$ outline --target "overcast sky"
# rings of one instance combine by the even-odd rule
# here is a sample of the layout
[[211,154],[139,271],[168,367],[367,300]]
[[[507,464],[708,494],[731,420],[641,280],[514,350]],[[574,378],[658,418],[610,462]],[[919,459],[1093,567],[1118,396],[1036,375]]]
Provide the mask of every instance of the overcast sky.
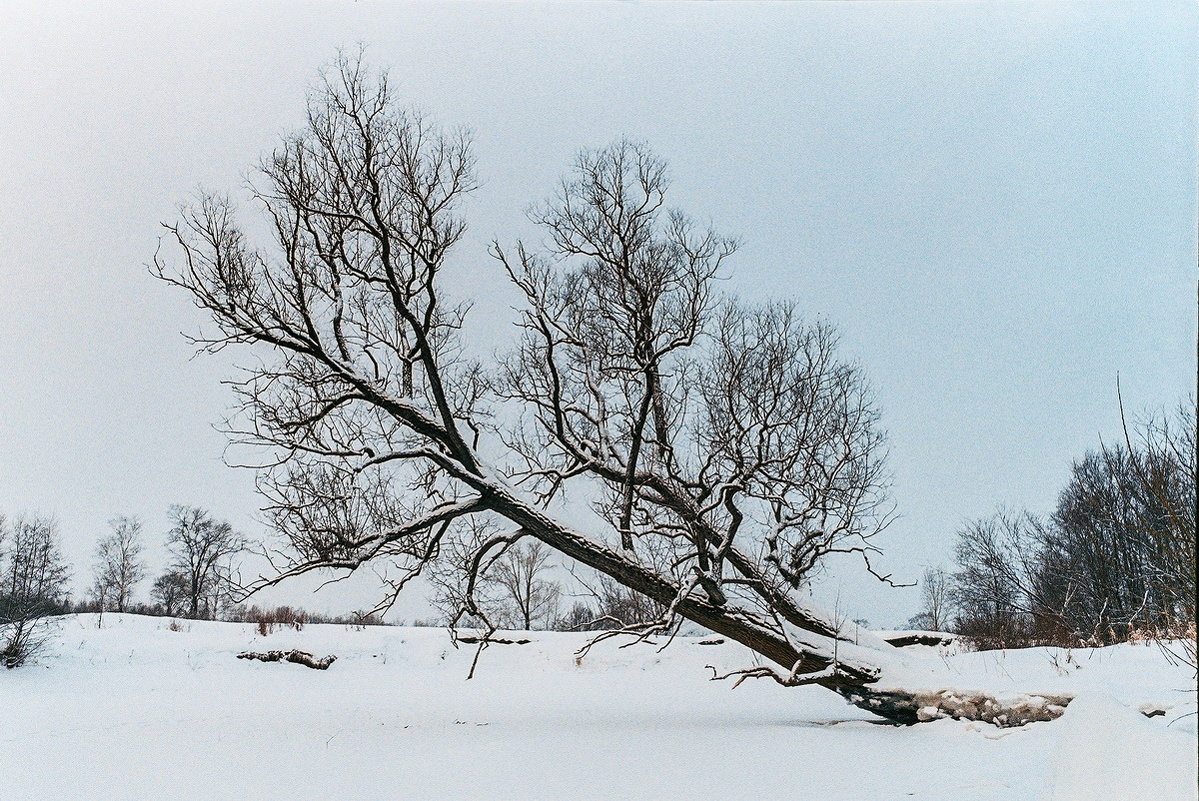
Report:
[[[454,292],[477,298],[476,330],[483,341],[502,341],[514,297],[485,253],[486,241],[528,233],[522,211],[548,194],[576,150],[626,136],[647,141],[672,164],[674,204],[743,241],[726,288],[751,298],[788,296],[841,327],[846,355],[861,362],[875,387],[890,435],[899,519],[883,537],[883,568],[916,579],[923,566],[949,563],[955,527],[1000,505],[1048,511],[1076,456],[1118,436],[1117,373],[1130,410],[1172,405],[1195,389],[1196,7],[1195,3],[680,3],[494,4],[312,3],[29,4],[0,1],[0,512],[54,514],[79,577],[86,579],[95,538],[115,513],[144,517],[156,569],[168,503],[202,504],[252,534],[261,534],[251,474],[222,465],[223,437],[212,429],[231,403],[219,380],[231,376],[230,358],[194,358],[179,332],[197,330],[202,320],[184,296],[150,277],[145,267],[175,206],[199,185],[235,190],[255,159],[298,122],[305,88],[338,48],[364,43],[373,62],[390,69],[399,93],[445,123],[474,129],[482,187],[466,209],[472,228],[456,257]],[[897,625],[915,611],[916,591],[888,591],[839,565],[820,591],[854,616]],[[362,586],[306,599],[296,590],[278,596],[314,608],[344,610],[364,603]]]

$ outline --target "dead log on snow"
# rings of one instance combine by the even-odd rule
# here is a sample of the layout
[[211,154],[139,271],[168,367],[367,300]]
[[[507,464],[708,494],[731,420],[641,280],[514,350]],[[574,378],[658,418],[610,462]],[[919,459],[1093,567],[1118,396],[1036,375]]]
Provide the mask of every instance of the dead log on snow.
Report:
[[321,670],[327,669],[338,657],[331,655],[319,659],[316,658],[310,653],[294,649],[290,651],[275,650],[263,653],[259,652],[244,652],[237,654],[237,659],[249,659],[270,662],[284,661],[303,665],[310,668]]
[[488,643],[489,644],[513,644],[520,645],[532,643],[531,639],[524,638],[515,640],[511,639],[492,637],[478,637],[470,635],[456,637],[456,641],[461,643],[470,644]]
[[936,632],[903,632],[905,633],[884,637],[885,641],[896,647],[906,647],[914,645],[937,646],[947,645],[959,639],[956,635]]

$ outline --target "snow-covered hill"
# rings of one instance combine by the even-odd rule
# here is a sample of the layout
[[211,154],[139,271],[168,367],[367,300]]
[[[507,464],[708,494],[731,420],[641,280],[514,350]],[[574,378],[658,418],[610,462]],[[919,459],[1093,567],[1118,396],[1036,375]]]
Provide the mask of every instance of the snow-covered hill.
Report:
[[[709,664],[722,671],[751,664],[749,652],[733,644],[705,645],[697,638],[679,638],[664,652],[645,644],[623,649],[605,641],[578,662],[574,653],[588,635],[534,632],[530,645],[492,646],[482,656],[475,679],[465,680],[475,648],[452,646],[444,630],[321,625],[260,636],[252,625],[182,621],[177,632],[167,619],[110,614],[63,617],[56,643],[38,665],[0,673],[0,799],[634,799],[992,799],[1196,798],[1195,684],[1190,669],[1170,663],[1152,644],[1089,650],[1038,649],[952,655],[934,648],[913,648],[913,662],[952,676],[957,686],[1048,691],[1078,695],[1061,720],[1011,730],[945,720],[908,728],[881,725],[821,687],[784,689],[769,681],[711,682]],[[339,658],[328,671],[235,659],[238,651],[297,648]],[[1150,720],[1135,710],[1145,705],[1170,710]]]

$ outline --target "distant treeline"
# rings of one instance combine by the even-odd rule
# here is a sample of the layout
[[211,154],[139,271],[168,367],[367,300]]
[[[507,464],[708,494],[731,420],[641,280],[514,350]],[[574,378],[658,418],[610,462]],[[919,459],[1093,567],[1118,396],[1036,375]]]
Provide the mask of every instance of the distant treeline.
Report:
[[965,525],[957,534],[954,569],[948,571],[928,570],[923,581],[923,612],[910,622],[916,627],[955,631],[985,647],[1008,647],[1038,644],[1069,646],[1110,644],[1140,638],[1190,640],[1188,660],[1194,665],[1196,577],[1196,414],[1193,400],[1169,416],[1149,419],[1117,444],[1105,444],[1073,463],[1069,483],[1061,490],[1055,509],[1049,515],[1003,511]]

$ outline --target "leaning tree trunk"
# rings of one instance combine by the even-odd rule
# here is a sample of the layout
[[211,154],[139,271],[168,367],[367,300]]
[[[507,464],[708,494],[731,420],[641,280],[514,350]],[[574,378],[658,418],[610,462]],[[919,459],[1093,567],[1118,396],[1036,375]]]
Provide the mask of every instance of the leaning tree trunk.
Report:
[[[797,684],[818,684],[839,694],[852,704],[896,723],[911,724],[945,717],[988,722],[1000,726],[1017,726],[1060,717],[1070,697],[1030,694],[1001,699],[986,694],[950,690],[914,691],[877,686],[886,675],[887,664],[897,658],[899,649],[879,638],[865,647],[847,639],[837,643],[843,653],[831,658],[823,648],[800,649],[794,640],[755,622],[743,609],[707,602],[690,593],[679,597],[679,589],[664,576],[562,524],[502,486],[482,480],[476,486],[492,509],[561,553],[608,576],[632,590],[645,595],[687,619],[743,645],[782,668]],[[818,638],[828,638],[830,622],[796,605],[787,610],[787,623]]]

